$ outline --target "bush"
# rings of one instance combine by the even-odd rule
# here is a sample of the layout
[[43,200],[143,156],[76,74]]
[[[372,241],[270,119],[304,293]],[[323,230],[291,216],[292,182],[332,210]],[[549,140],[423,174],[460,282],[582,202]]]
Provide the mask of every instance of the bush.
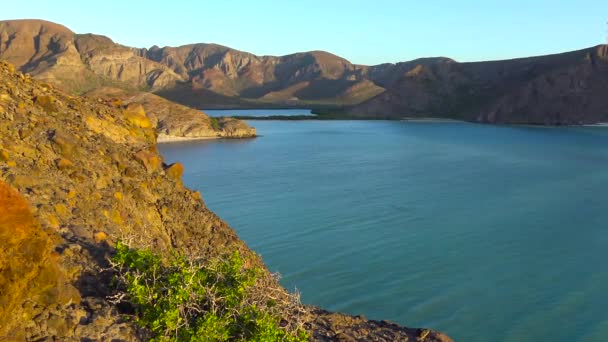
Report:
[[163,262],[162,258],[148,250],[130,248],[119,241],[112,262],[117,273],[116,285],[120,293],[119,297],[131,304],[135,311],[136,323],[146,330],[148,334],[147,338],[153,341],[308,341],[308,335],[301,329],[291,332],[279,327],[280,317],[248,300],[248,292],[261,271],[257,269],[247,269],[241,256],[236,252],[228,257],[214,260],[206,264],[199,260],[191,260],[179,255],[173,255],[168,262]]
[[210,119],[210,123],[213,130],[218,131],[221,129],[220,124],[218,118],[213,117],[209,117]]

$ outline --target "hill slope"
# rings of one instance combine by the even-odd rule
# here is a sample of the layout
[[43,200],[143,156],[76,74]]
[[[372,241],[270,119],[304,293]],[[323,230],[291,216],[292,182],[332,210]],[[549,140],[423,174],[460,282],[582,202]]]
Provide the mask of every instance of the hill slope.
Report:
[[601,45],[593,48],[560,54],[501,61],[469,63],[443,62],[426,65],[420,64],[397,80],[387,91],[365,102],[346,111],[349,115],[364,117],[383,117],[392,118],[428,116],[461,119],[471,121],[493,123],[544,124],[552,125],[597,123],[608,120],[608,99],[605,95],[608,88],[608,46]]
[[61,25],[40,20],[10,20],[0,22],[0,58],[17,66],[21,71],[30,73],[37,78],[51,82],[66,90],[80,94],[103,86],[136,88],[157,91],[165,97],[183,104],[199,108],[217,105],[248,106],[323,104],[356,104],[379,93],[384,89],[366,79],[369,68],[352,64],[344,59],[326,52],[315,51],[284,56],[259,56],[214,44],[197,44],[175,47],[141,49],[126,47],[115,43],[107,37],[93,34],[76,34]]
[[[154,90],[173,85],[183,79],[166,66],[140,56],[140,50],[122,46],[103,36],[88,34],[75,34],[64,26],[40,20],[14,20],[12,21],[0,21],[0,58],[14,64],[19,70],[29,73],[34,77],[76,94],[87,93],[105,99],[122,99],[129,103],[141,100],[154,125],[160,122],[159,133],[165,136],[188,137],[251,137],[256,135],[255,130],[244,123],[235,120],[214,124],[212,119],[200,112],[175,104],[139,90],[143,89]],[[108,87],[114,90],[107,91]]]
[[103,36],[90,34],[78,35],[62,25],[40,20],[11,20],[9,21],[0,21],[0,58],[14,65],[22,71],[29,73],[39,79],[54,82],[63,89],[80,93],[96,88],[104,84],[123,84],[127,86],[157,89],[183,79],[166,66],[139,56],[137,49],[122,46]]

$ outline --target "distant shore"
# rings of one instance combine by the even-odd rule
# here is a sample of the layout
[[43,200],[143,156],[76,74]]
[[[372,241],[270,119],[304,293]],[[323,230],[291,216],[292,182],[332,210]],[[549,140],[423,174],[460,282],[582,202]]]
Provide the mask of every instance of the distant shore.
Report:
[[453,119],[449,118],[429,117],[403,117],[399,119],[400,121],[417,122],[464,122],[461,120]]

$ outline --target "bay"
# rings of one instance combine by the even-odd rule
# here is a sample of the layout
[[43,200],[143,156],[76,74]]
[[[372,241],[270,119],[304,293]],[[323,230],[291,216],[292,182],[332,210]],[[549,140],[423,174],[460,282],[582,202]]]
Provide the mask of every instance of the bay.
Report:
[[159,147],[167,162],[179,161],[185,164],[184,184],[201,191],[208,206],[226,220],[251,247],[262,256],[269,269],[283,274],[282,283],[288,289],[298,288],[305,303],[377,319],[388,319],[411,327],[426,327],[442,331],[459,341],[604,341],[608,336],[608,293],[608,271],[604,264],[608,256],[608,127],[580,127],[556,128],[482,125],[452,122],[338,121],[251,121],[262,137],[249,140],[220,140],[165,144]]

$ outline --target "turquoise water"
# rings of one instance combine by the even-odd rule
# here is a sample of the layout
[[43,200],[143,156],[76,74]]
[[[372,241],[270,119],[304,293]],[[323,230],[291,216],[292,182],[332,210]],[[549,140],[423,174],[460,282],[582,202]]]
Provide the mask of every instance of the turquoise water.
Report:
[[459,341],[608,341],[608,270],[604,264],[608,257],[608,127],[544,128],[478,125],[465,123],[362,121],[252,121],[262,137],[252,140],[202,141],[162,145],[160,149],[168,161],[181,161],[186,165],[185,184],[201,191],[208,206],[226,220],[253,249],[260,253],[271,270],[281,272],[284,286],[300,290],[304,302],[375,319],[386,319],[414,327],[431,327],[445,332]]
[[232,110],[228,109],[224,110],[219,110],[207,109],[203,111],[208,115],[213,117],[228,116],[248,116],[253,117],[276,116],[290,116],[313,115],[310,109],[261,109],[239,110]]

